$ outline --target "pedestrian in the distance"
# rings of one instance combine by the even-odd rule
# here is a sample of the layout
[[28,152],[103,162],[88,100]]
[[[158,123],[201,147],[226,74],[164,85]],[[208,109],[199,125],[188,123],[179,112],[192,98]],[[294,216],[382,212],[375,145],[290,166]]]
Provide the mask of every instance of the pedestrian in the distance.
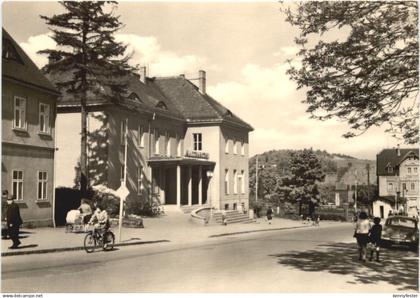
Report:
[[8,239],[8,235],[7,228],[6,220],[7,202],[8,192],[7,190],[3,190],[2,193],[2,206],[1,213],[2,219],[1,217],[2,224],[2,228],[1,233],[2,239]]
[[225,210],[222,210],[222,225],[227,225],[227,221],[226,212]]
[[270,205],[267,210],[266,216],[267,216],[268,223],[271,224],[273,211]]
[[374,224],[370,230],[369,235],[370,241],[372,245],[371,247],[370,256],[370,260],[371,262],[373,258],[374,250],[376,253],[376,262],[380,262],[379,256],[380,250],[380,246],[382,229],[382,225],[380,224],[381,220],[379,217],[375,217],[374,220]]
[[366,212],[360,212],[358,219],[356,223],[356,227],[354,236],[355,236],[358,244],[359,256],[359,260],[363,261],[361,262],[366,262],[367,246],[369,242],[369,237],[370,223]]
[[77,209],[80,211],[80,215],[82,219],[82,224],[87,224],[89,221],[92,215],[92,211],[91,207],[86,199],[82,198],[80,207]]
[[15,203],[14,202],[14,197],[12,196],[8,196],[7,199],[7,205],[8,203],[6,214],[6,220],[9,238],[13,241],[13,245],[8,248],[12,249],[16,249],[21,243],[19,239],[19,229],[21,224],[23,223],[20,214],[19,206]]

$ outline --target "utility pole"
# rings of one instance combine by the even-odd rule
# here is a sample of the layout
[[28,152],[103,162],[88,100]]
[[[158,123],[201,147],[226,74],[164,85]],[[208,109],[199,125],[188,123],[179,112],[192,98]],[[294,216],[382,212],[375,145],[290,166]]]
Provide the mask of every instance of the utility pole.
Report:
[[258,154],[256,157],[256,182],[255,186],[256,184],[255,195],[255,201],[258,201],[258,167],[259,169],[258,160]]
[[355,172],[355,204],[354,204],[356,212],[357,212],[357,188],[358,184],[357,177],[357,170],[355,170],[354,174]]
[[123,180],[120,187],[120,188],[116,191],[120,193],[120,197],[119,218],[119,229],[118,227],[119,244],[121,241],[122,232],[123,212],[124,202],[128,194],[128,190],[126,186],[127,168],[127,155],[128,123],[128,119],[126,119],[125,122],[125,126],[124,137],[125,141],[124,152],[124,173]]
[[370,164],[368,164],[370,163],[366,164],[367,176],[367,188],[368,186],[367,194],[367,198],[369,209],[369,214],[374,213],[370,211],[372,210],[372,209],[370,198]]

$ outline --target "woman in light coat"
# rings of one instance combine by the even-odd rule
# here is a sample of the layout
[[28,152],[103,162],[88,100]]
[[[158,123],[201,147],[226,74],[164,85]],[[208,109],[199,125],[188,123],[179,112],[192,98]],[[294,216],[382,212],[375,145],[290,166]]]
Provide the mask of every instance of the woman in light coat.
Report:
[[355,236],[358,244],[359,254],[359,258],[362,262],[366,262],[367,246],[369,242],[369,231],[371,227],[366,212],[361,212],[356,223],[356,227],[354,236]]

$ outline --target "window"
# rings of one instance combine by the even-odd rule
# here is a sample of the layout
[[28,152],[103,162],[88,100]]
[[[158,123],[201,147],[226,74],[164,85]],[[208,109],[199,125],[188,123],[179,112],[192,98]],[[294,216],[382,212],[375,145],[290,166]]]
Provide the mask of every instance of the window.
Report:
[[241,155],[244,156],[245,154],[245,145],[243,140],[241,143]]
[[144,146],[144,127],[140,125],[139,124],[138,131],[138,137],[137,135],[138,141],[138,146],[143,148]]
[[16,200],[23,200],[23,189],[24,175],[22,170],[13,170],[12,175],[12,197],[13,195]]
[[402,183],[402,186],[403,190],[407,190],[406,183]]
[[139,166],[137,170],[137,191],[138,195],[141,195],[144,188],[143,183],[143,170],[142,166]]
[[228,155],[229,151],[229,141],[227,138],[225,141],[225,153],[227,153]]
[[49,110],[49,105],[47,104],[40,103],[39,108],[39,131],[43,133],[50,133],[49,118],[50,108]]
[[38,174],[38,197],[37,195],[38,200],[43,200],[47,199],[47,172],[43,171],[39,171]]
[[237,203],[233,203],[233,210],[237,210]]
[[136,93],[132,92],[128,97],[129,99],[135,101],[142,102],[138,95]]
[[155,154],[159,154],[159,134],[158,130],[155,129],[154,132],[154,143],[155,141],[154,148],[154,152]]
[[120,181],[124,181],[125,179],[124,180],[125,176],[124,178],[125,174],[125,169],[124,164],[122,164],[120,170]]
[[233,153],[236,154],[237,154],[237,141],[235,140],[233,140]]
[[170,136],[169,132],[166,132],[165,137],[165,142],[166,142],[165,146],[166,154],[167,156],[171,156],[170,138]]
[[2,49],[2,58],[7,59],[14,60],[22,64],[23,64],[22,61],[15,48],[12,44],[10,40],[3,38]]
[[121,122],[120,129],[121,127],[120,134],[120,139],[121,145],[125,145],[125,138],[126,134],[127,122],[126,120],[122,120]]
[[176,135],[177,149],[177,155],[178,157],[182,155],[181,150],[181,143],[180,136],[178,135]]
[[233,171],[234,179],[234,194],[237,194],[238,192],[238,178],[237,171],[235,170]]
[[224,182],[225,194],[229,194],[229,170],[226,169],[225,172],[225,178]]
[[229,210],[229,204],[225,204],[225,205],[224,209],[227,210]]
[[26,98],[16,97],[14,99],[14,128],[25,129],[26,129]]
[[411,167],[409,167],[407,168],[408,174],[411,174]]
[[244,174],[244,170],[242,170],[240,175],[239,178],[239,182],[241,189],[241,193],[243,194],[245,193],[245,189]]
[[194,144],[194,150],[197,151],[201,151],[202,149],[202,134],[200,133],[195,133],[193,134]]
[[157,103],[156,107],[160,108],[161,109],[167,110],[168,109],[166,105],[163,101],[161,101]]
[[414,167],[413,169],[414,173],[417,173],[417,167]]
[[388,183],[388,190],[389,192],[393,191],[393,183]]
[[415,190],[415,183],[411,183],[411,190]]

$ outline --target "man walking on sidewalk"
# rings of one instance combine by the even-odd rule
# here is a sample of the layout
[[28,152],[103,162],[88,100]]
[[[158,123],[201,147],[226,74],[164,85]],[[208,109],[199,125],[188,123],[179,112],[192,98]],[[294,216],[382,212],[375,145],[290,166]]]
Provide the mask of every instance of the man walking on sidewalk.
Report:
[[19,236],[19,228],[22,223],[22,220],[20,214],[19,206],[15,203],[14,202],[14,198],[6,193],[7,197],[7,205],[8,203],[6,214],[6,220],[8,232],[10,238],[13,242],[13,245],[8,248],[13,249],[18,248],[21,242],[20,243]]

